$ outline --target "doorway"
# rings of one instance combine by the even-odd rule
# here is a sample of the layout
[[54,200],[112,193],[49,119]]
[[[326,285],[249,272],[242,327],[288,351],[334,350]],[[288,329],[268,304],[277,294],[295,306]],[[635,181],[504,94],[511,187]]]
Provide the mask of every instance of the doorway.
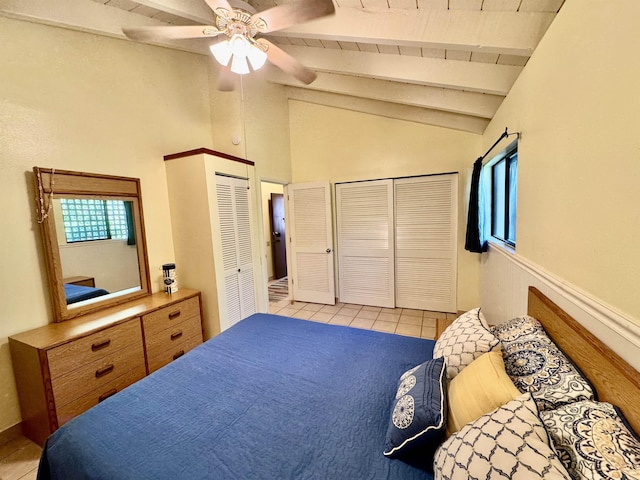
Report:
[[286,244],[285,215],[284,195],[280,193],[271,193],[270,203],[269,201],[270,208],[271,240],[273,264],[274,280],[282,279],[283,277],[287,277]]
[[286,300],[289,296],[288,287],[286,248],[286,223],[284,203],[284,186],[281,184],[261,181],[262,205],[266,258],[266,266],[268,282],[268,294],[270,303]]

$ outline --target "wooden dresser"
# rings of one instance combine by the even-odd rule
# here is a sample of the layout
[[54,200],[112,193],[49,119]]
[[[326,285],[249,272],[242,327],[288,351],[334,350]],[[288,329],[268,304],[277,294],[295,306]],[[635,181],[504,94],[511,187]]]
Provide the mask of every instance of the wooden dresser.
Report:
[[79,414],[184,354],[203,342],[201,297],[198,291],[184,289],[172,294],[158,293],[68,321],[51,324],[9,337],[9,342],[23,420],[23,431],[26,436],[42,445],[48,436],[60,426]]

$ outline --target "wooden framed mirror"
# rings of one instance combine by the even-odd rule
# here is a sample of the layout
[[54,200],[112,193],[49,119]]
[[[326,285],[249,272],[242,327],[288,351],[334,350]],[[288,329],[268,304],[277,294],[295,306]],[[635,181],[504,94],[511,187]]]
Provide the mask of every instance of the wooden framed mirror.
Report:
[[38,218],[41,228],[54,316],[54,321],[59,322],[151,294],[140,185],[140,179],[34,167],[34,175]]

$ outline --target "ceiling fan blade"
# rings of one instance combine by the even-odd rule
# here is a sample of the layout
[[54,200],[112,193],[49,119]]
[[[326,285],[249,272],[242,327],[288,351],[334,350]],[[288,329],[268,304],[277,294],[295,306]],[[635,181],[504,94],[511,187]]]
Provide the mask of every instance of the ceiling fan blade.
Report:
[[235,75],[231,71],[229,66],[220,65],[218,77],[218,90],[228,92],[233,91],[235,87]]
[[251,18],[251,23],[254,24],[261,33],[266,33],[279,30],[315,19],[333,14],[335,10],[332,0],[307,0],[294,3],[279,5],[255,14]]
[[216,9],[221,8],[225,9],[229,11],[233,10],[227,0],[204,0],[207,4],[214,12],[215,14],[216,10]]
[[296,59],[269,41],[263,38],[255,40],[258,42],[267,46],[266,54],[269,61],[287,73],[293,76],[305,84],[310,84],[315,80],[317,76],[315,72],[299,63]]
[[127,27],[122,29],[123,33],[130,39],[145,41],[151,40],[178,39],[213,37],[220,35],[222,32],[215,27],[202,25],[203,26],[160,26],[138,27]]

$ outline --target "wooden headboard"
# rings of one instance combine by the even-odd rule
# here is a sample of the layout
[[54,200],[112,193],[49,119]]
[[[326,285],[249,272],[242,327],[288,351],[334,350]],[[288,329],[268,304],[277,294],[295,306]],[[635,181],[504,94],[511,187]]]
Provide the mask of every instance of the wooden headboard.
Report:
[[575,363],[596,389],[600,401],[608,402],[620,408],[631,426],[636,432],[640,432],[640,373],[636,370],[586,329],[538,290],[534,287],[529,287],[528,298],[528,314],[540,321],[549,335],[567,356]]

